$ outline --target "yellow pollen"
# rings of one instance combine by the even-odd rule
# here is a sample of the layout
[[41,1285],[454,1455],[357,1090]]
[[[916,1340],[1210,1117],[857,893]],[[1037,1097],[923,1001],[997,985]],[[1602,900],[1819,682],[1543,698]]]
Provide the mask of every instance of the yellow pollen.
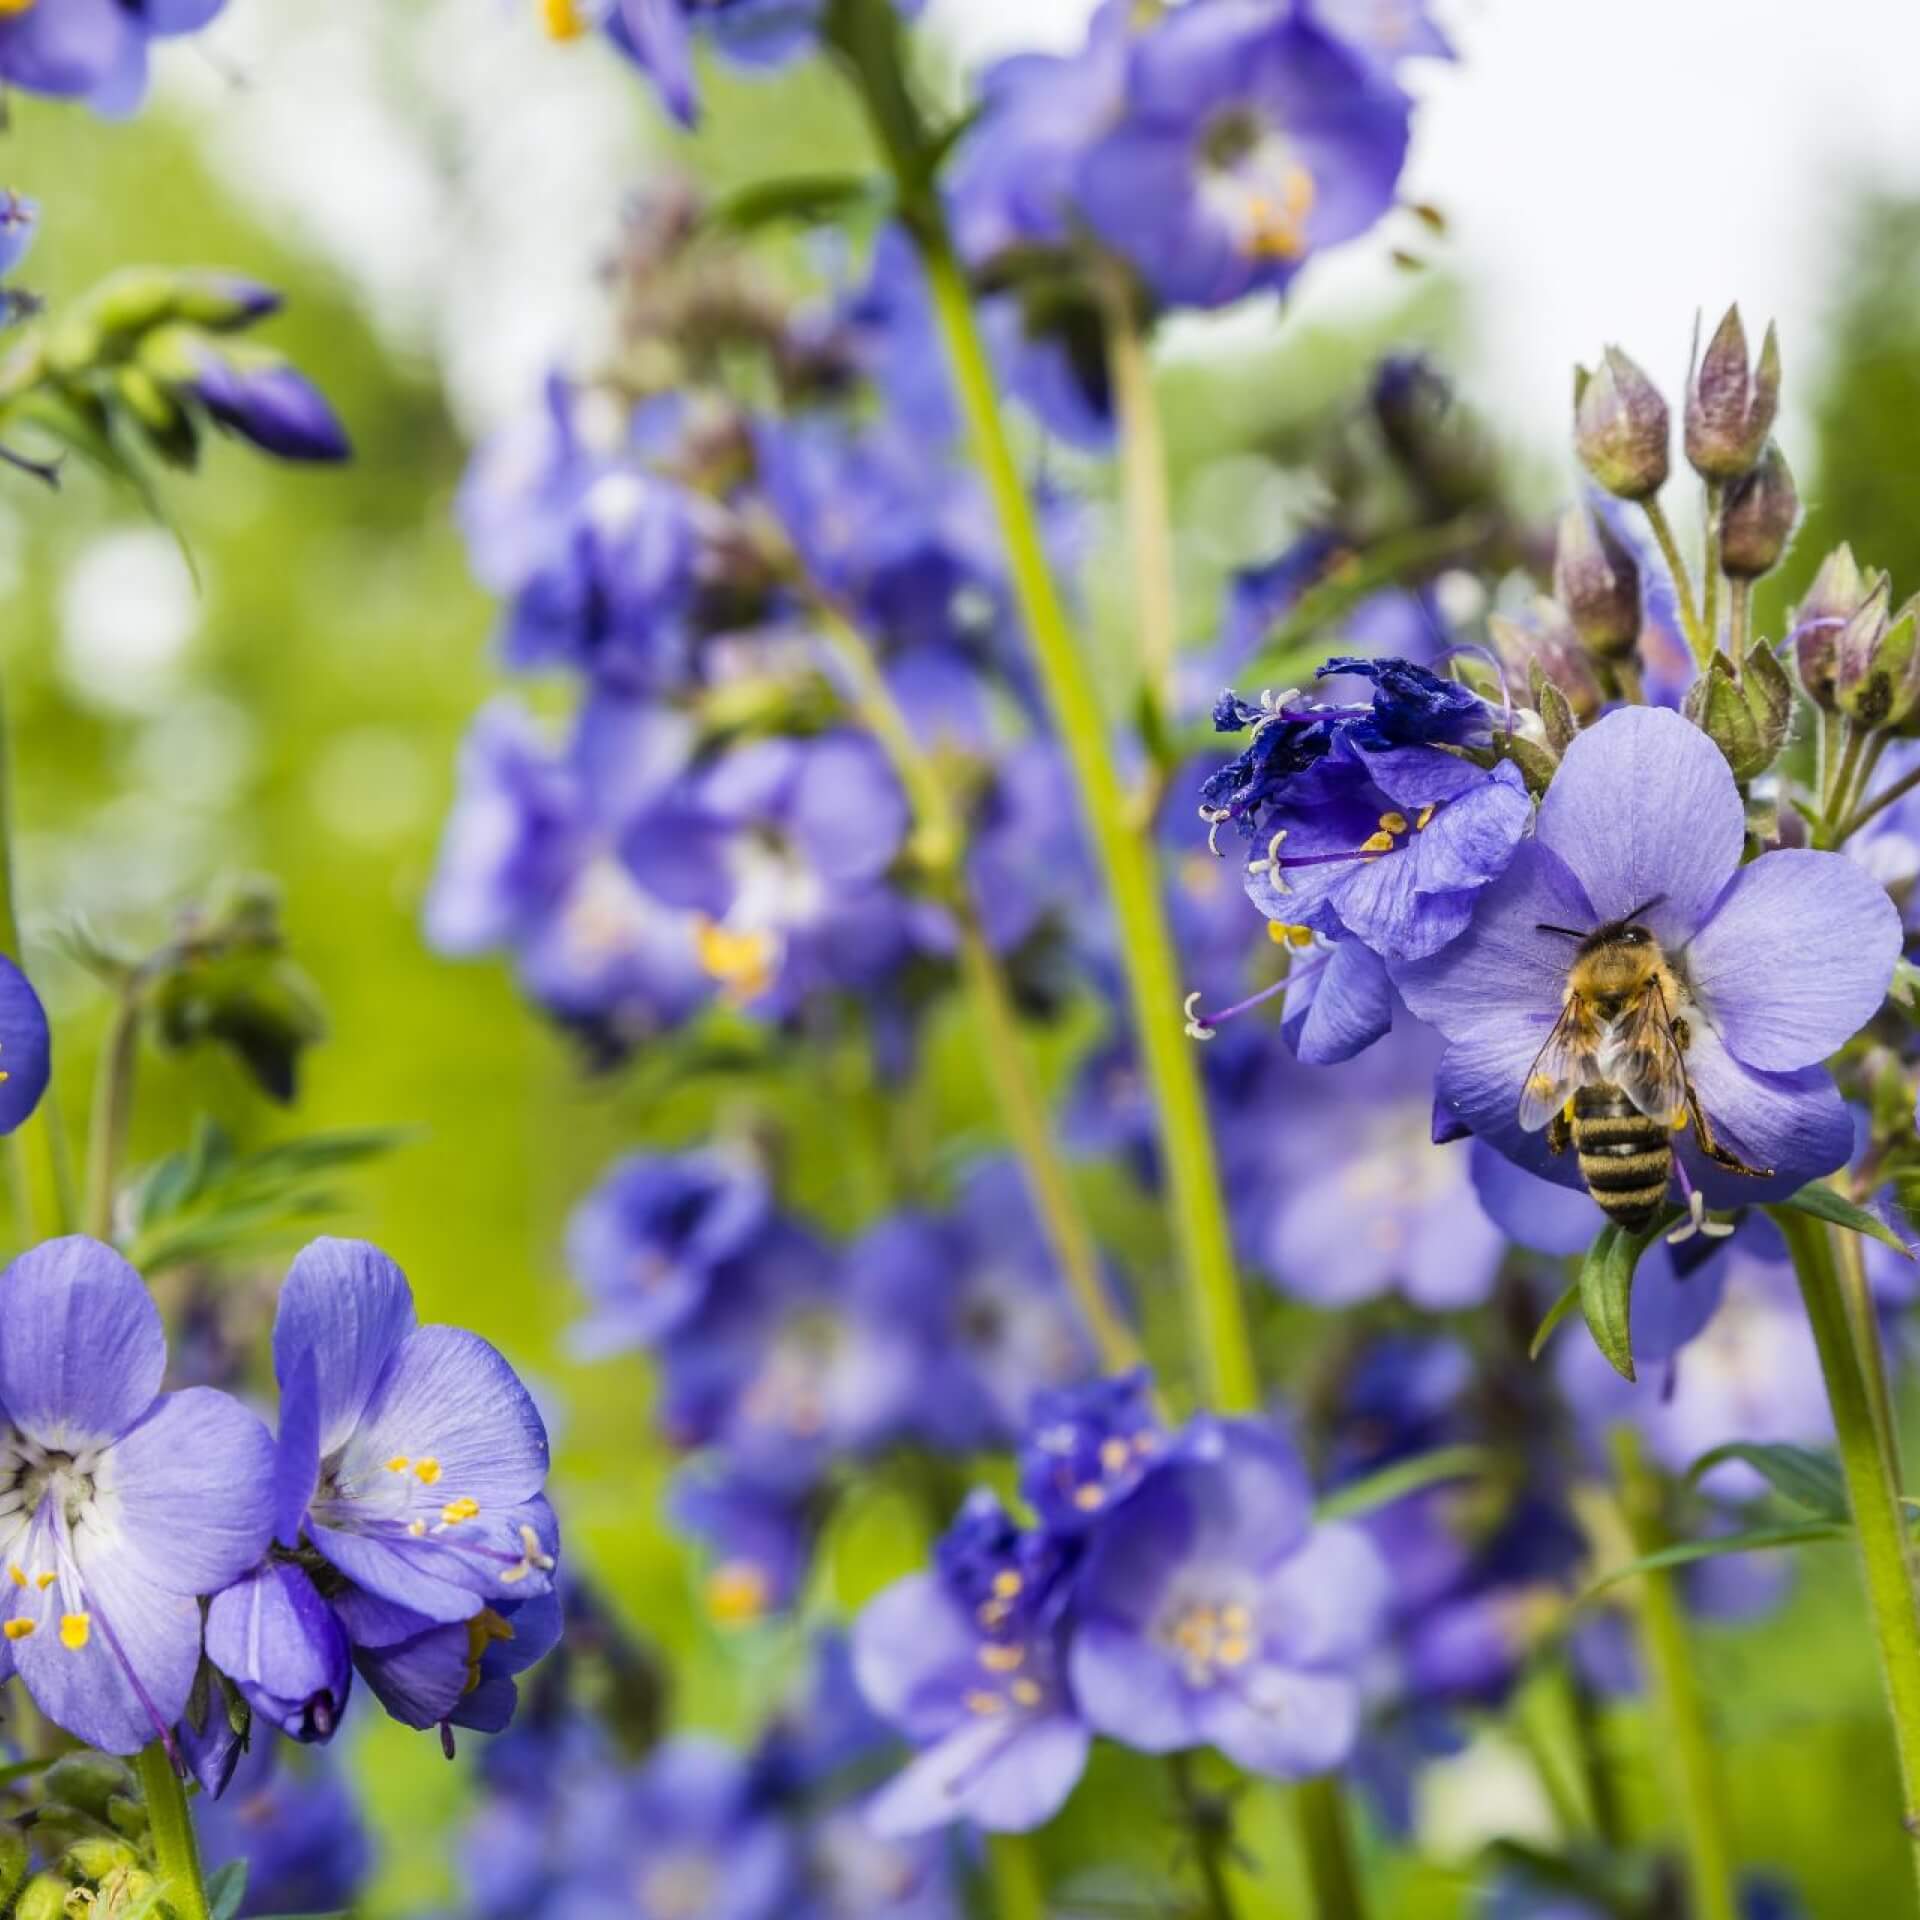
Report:
[[705,1599],[711,1618],[724,1627],[742,1627],[755,1624],[767,1614],[771,1601],[770,1582],[762,1569],[749,1562],[736,1560],[721,1564],[710,1573],[705,1584]]
[[1,1630],[9,1640],[18,1640],[26,1638],[35,1631],[36,1623],[30,1618],[16,1617],[7,1620]]
[[469,1496],[461,1496],[447,1503],[441,1510],[441,1520],[448,1525],[455,1525],[477,1516],[480,1511],[479,1503]]
[[1380,815],[1378,823],[1380,828],[1390,834],[1400,834],[1408,831],[1408,822],[1404,814],[1397,811],[1390,811]]
[[1529,1079],[1528,1090],[1538,1097],[1543,1098],[1553,1090],[1555,1083],[1551,1076],[1536,1074]]
[[1110,1473],[1117,1473],[1128,1466],[1132,1457],[1132,1451],[1127,1441],[1115,1435],[1102,1443],[1099,1454],[1102,1469]]
[[34,1584],[37,1590],[45,1591],[54,1581],[57,1575],[50,1571],[38,1573],[34,1577]]
[[[581,37],[587,30],[587,22],[575,0],[537,0],[541,24],[549,37],[557,41],[564,41]],[[0,0],[0,6],[4,6],[7,0]]]
[[1306,252],[1305,221],[1315,201],[1315,186],[1312,176],[1298,164],[1289,166],[1283,180],[1280,204],[1262,195],[1253,197],[1248,204],[1249,230],[1245,250],[1257,257],[1291,260]]
[[10,1073],[4,1069],[0,1069],[0,1083],[3,1083],[10,1079]]
[[412,1464],[409,1456],[397,1455],[389,1459],[385,1464],[386,1470],[390,1472],[405,1472]]
[[993,1593],[1001,1599],[1010,1599],[1016,1596],[1022,1591],[1023,1583],[1022,1577],[1017,1571],[1006,1569],[996,1574],[993,1581]]
[[17,16],[30,11],[36,3],[36,0],[0,0],[0,17]]
[[1285,945],[1300,949],[1310,946],[1315,938],[1312,928],[1301,925],[1268,921],[1268,937],[1275,945]]
[[988,1631],[995,1631],[1004,1623],[1010,1610],[1005,1601],[989,1600],[981,1605],[977,1610],[977,1618],[981,1626]]
[[[1575,1101],[1570,1095],[1562,1108],[1563,1117],[1570,1126],[1575,1116]],[[1548,1083],[1537,1089],[1542,1095],[1549,1091],[1552,1083]]]
[[505,1619],[491,1608],[482,1608],[468,1623],[468,1644],[464,1692],[471,1692],[480,1684],[482,1663],[489,1647],[498,1642],[509,1642],[514,1638],[513,1629]]
[[1039,1705],[1043,1697],[1043,1691],[1039,1684],[1026,1676],[1013,1681],[1009,1689],[1010,1695],[1015,1704],[1024,1708],[1031,1708]]
[[76,1651],[84,1649],[89,1643],[91,1632],[90,1614],[83,1612],[63,1614],[60,1623],[59,1635],[62,1646],[69,1650]]
[[7,1569],[9,1577],[15,1586],[24,1589],[29,1585],[27,1577],[17,1565],[10,1564]]
[[965,1703],[968,1711],[979,1717],[991,1717],[1005,1711],[1006,1701],[1001,1695],[981,1690],[967,1692]]
[[1671,1117],[1670,1122],[1671,1129],[1676,1132],[1683,1131],[1688,1121],[1688,1109],[1683,1105],[1675,1109]]
[[1230,1667],[1243,1665],[1251,1656],[1251,1644],[1247,1639],[1235,1636],[1222,1640],[1216,1649],[1215,1658],[1220,1664]]
[[746,1002],[763,994],[771,984],[775,947],[773,937],[764,931],[732,932],[703,917],[695,923],[695,951],[703,971],[722,984],[733,998]]
[[1424,831],[1432,819],[1436,810],[1436,803],[1429,803],[1423,807],[1416,818],[1414,825],[1416,831]]
[[1024,1663],[1025,1651],[1023,1646],[989,1642],[981,1645],[978,1655],[980,1664],[989,1672],[1009,1673],[1017,1670]]
[[1252,1625],[1251,1611],[1243,1605],[1231,1604],[1221,1610],[1221,1625],[1229,1635],[1244,1636],[1250,1633]]
[[1384,830],[1370,836],[1360,847],[1360,853],[1383,853],[1393,849],[1394,843],[1392,835]]
[[1105,1490],[1097,1483],[1086,1483],[1076,1489],[1073,1498],[1075,1507],[1082,1511],[1089,1512],[1096,1511],[1105,1503]]
[[437,1483],[442,1476],[442,1468],[437,1460],[429,1455],[419,1459],[414,1465],[413,1471],[422,1485],[431,1486]]
[[407,1530],[409,1536],[417,1539],[425,1537],[428,1530],[426,1520],[417,1518],[408,1523]]

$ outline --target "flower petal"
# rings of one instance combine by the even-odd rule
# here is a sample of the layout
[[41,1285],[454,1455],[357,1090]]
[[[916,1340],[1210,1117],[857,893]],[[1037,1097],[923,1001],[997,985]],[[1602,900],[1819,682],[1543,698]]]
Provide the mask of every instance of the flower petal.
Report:
[[166,1397],[110,1450],[96,1477],[96,1497],[109,1529],[118,1534],[148,1580],[171,1591],[203,1596],[219,1590],[258,1562],[272,1537],[273,1443],[262,1421],[235,1399],[214,1389],[192,1388]]
[[467,1569],[449,1560],[449,1550],[426,1541],[398,1543],[311,1523],[308,1530],[316,1548],[335,1568],[379,1598],[416,1612],[435,1623],[468,1620],[486,1603],[478,1582],[441,1577],[443,1572],[466,1575]]
[[1542,1178],[1515,1163],[1483,1139],[1474,1140],[1471,1150],[1471,1177],[1480,1202],[1487,1215],[1509,1239],[1536,1252],[1559,1255],[1583,1254],[1606,1223],[1604,1214],[1588,1195]]
[[1671,710],[1637,706],[1614,710],[1573,740],[1539,808],[1537,838],[1576,874],[1600,922],[1622,919],[1645,907],[1644,922],[1669,948],[1681,946],[1700,928],[1741,860],[1746,819],[1733,773],[1718,748],[1699,729]]
[[1752,1067],[1783,1071],[1813,1065],[1840,1049],[1875,1014],[1883,999],[1902,945],[1899,913],[1879,881],[1842,854],[1781,849],[1739,870],[1684,955],[1689,981],[1711,1023],[1734,1056]]
[[50,1078],[51,1039],[47,1018],[38,996],[23,972],[9,959],[0,954],[0,1075],[0,1134],[11,1133],[35,1110]]
[[1045,1824],[1064,1805],[1085,1768],[1092,1737],[1085,1725],[1062,1714],[1029,1719],[983,1718],[961,1728],[917,1756],[869,1804],[869,1823],[882,1837],[901,1837],[933,1830],[963,1819],[989,1831],[1028,1831]]
[[1299,1550],[1286,1556],[1263,1581],[1257,1614],[1263,1648],[1289,1664],[1315,1665],[1356,1661],[1374,1647],[1384,1621],[1390,1590],[1387,1568],[1371,1540],[1356,1526],[1330,1524],[1317,1527]]
[[301,1528],[318,1486],[321,1460],[319,1440],[321,1412],[316,1353],[309,1346],[295,1355],[281,1387],[280,1429],[275,1448],[272,1488],[275,1537],[289,1549],[298,1545]]
[[1342,1764],[1352,1751],[1361,1719],[1358,1683],[1338,1675],[1296,1671],[1269,1665],[1252,1670],[1237,1693],[1216,1687],[1205,1696],[1202,1714],[1205,1738],[1247,1771],[1278,1778],[1301,1779],[1330,1771]]
[[282,1290],[272,1336],[276,1377],[285,1393],[300,1353],[313,1354],[319,1398],[319,1450],[322,1457],[337,1450],[356,1426],[387,1363],[415,1323],[412,1293],[403,1273],[391,1259],[367,1242],[322,1236],[308,1245],[294,1260]]
[[1761,1072],[1734,1059],[1712,1028],[1700,1026],[1693,1032],[1685,1063],[1704,1111],[1721,1142],[1753,1166],[1771,1169],[1773,1178],[1754,1178],[1725,1172],[1702,1159],[1690,1130],[1678,1140],[1691,1176],[1711,1206],[1723,1208],[1778,1201],[1845,1164],[1855,1145],[1853,1118],[1825,1067],[1813,1066],[1789,1073]]
[[974,1673],[979,1636],[939,1581],[931,1574],[913,1574],[893,1584],[862,1608],[852,1632],[853,1673],[860,1691],[874,1711],[912,1739],[929,1739],[950,1726],[955,1689],[950,1676]]
[[1165,1648],[1149,1639],[1137,1625],[1095,1615],[1085,1620],[1073,1634],[1068,1660],[1074,1697],[1089,1725],[1139,1751],[1163,1754],[1199,1743],[1195,1712],[1196,1690],[1188,1686],[1177,1662]]
[[147,1412],[159,1391],[165,1364],[165,1340],[158,1312],[138,1273],[110,1247],[77,1234],[43,1243],[17,1257],[0,1277],[0,1406],[33,1440],[50,1449],[76,1453],[118,1438]]
[[1336,1064],[1353,1058],[1388,1031],[1392,1022],[1394,997],[1384,961],[1360,940],[1342,940],[1320,960],[1309,957],[1295,971],[1286,992],[1283,1033],[1299,1059],[1314,1066]]

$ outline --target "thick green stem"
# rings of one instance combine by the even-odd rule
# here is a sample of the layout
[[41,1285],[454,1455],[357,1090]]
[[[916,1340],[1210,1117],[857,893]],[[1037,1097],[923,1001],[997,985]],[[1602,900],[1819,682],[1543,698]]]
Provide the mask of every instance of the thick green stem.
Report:
[[209,1920],[209,1908],[194,1829],[184,1787],[162,1742],[155,1741],[138,1755],[137,1771],[148,1814],[156,1871],[164,1901],[178,1920]]
[[1168,710],[1178,642],[1178,595],[1164,430],[1137,299],[1125,275],[1116,269],[1102,286],[1108,368],[1118,424],[1125,529],[1133,583],[1133,614],[1146,701],[1158,715]]
[[[1882,1343],[1879,1314],[1865,1268],[1859,1236],[1842,1233],[1837,1249],[1837,1274],[1853,1342],[1896,1499],[1905,1492],[1899,1432]],[[1850,1200],[1841,1175],[1829,1182]]]
[[[1669,1573],[1657,1572],[1640,1576],[1637,1612],[1642,1653],[1647,1668],[1653,1713],[1665,1766],[1670,1769],[1669,1790],[1678,1810],[1696,1920],[1738,1920],[1735,1862],[1729,1834],[1724,1792],[1675,1585]],[[1624,1424],[1613,1433],[1613,1451],[1623,1511],[1637,1551],[1644,1556],[1670,1544],[1662,1522],[1660,1486],[1643,1461],[1638,1433]]]
[[1142,830],[1119,777],[1093,673],[1071,632],[1034,513],[1001,419],[992,375],[965,281],[947,243],[927,217],[918,230],[936,315],[973,448],[1007,545],[1012,580],[1054,722],[1065,747],[1108,893],[1129,985],[1135,1029],[1155,1099],[1173,1223],[1180,1247],[1196,1358],[1205,1399],[1219,1411],[1242,1414],[1258,1407],[1258,1387],[1195,1051],[1183,1033],[1181,982],[1160,892],[1150,832]]
[[987,1875],[991,1893],[993,1920],[1046,1920],[1047,1906],[1044,1880],[1031,1838],[1024,1834],[991,1834],[987,1841]]
[[1305,1859],[1316,1920],[1364,1920],[1367,1908],[1353,1849],[1348,1812],[1337,1776],[1325,1776],[1302,1783],[1294,1792],[1296,1817]]
[[132,1109],[142,1017],[141,983],[137,977],[123,987],[99,1064],[89,1127],[83,1231],[102,1240],[111,1238],[116,1184],[125,1149]]
[[1697,665],[1704,668],[1710,663],[1713,649],[1696,607],[1693,584],[1670,524],[1657,496],[1651,496],[1640,503],[1673,582],[1677,609],[1686,639]]
[[1858,728],[1849,723],[1846,728],[1839,763],[1833,775],[1831,788],[1822,796],[1822,818],[1829,826],[1829,839],[1833,837],[1831,830],[1835,823],[1843,822],[1846,816],[1848,795],[1852,789],[1867,738]]
[[[32,1241],[53,1237],[69,1231],[74,1219],[72,1176],[58,1114],[54,1088],[50,1083],[35,1112],[10,1136],[10,1149],[15,1201],[23,1235]],[[25,963],[14,888],[10,763],[4,702],[0,700],[0,951],[24,969]]]
[[1901,1818],[1913,1850],[1916,1877],[1920,1880],[1920,1624],[1894,1472],[1883,1445],[1852,1334],[1829,1229],[1812,1217],[1790,1207],[1768,1209],[1788,1244],[1819,1353],[1868,1594],[1870,1618],[1890,1710],[1902,1784]]
[[1114,1310],[1101,1270],[1098,1246],[1053,1135],[1045,1098],[1033,1074],[1005,974],[982,929],[960,865],[965,840],[953,799],[934,761],[917,742],[863,633],[836,605],[817,597],[813,607],[822,631],[853,688],[860,714],[901,780],[915,815],[915,852],[958,921],[961,968],[992,1089],[1045,1234],[1106,1371],[1126,1371],[1140,1364],[1142,1352],[1131,1330]]
[[1237,1920],[1237,1906],[1227,1877],[1226,1862],[1231,1840],[1231,1829],[1225,1807],[1204,1792],[1195,1778],[1190,1754],[1177,1753],[1169,1757],[1168,1766],[1181,1819],[1192,1845],[1207,1920]]
[[1729,581],[1729,630],[1727,651],[1734,664],[1736,675],[1742,672],[1751,641],[1752,581],[1743,577]]

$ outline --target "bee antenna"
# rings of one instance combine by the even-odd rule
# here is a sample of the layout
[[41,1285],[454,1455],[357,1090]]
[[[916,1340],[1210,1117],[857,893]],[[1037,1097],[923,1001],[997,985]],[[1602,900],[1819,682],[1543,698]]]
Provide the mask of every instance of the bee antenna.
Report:
[[1642,917],[1664,902],[1667,896],[1663,893],[1651,897],[1624,917],[1623,925],[1630,925],[1639,921]]
[[1548,923],[1536,923],[1536,930],[1557,935],[1578,941],[1586,940],[1587,935],[1580,931]]

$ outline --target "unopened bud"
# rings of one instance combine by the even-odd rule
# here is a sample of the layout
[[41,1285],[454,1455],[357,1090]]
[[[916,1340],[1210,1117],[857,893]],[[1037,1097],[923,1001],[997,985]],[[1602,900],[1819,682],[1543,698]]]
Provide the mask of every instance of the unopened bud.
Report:
[[150,1816],[143,1801],[124,1795],[116,1795],[107,1802],[105,1818],[108,1824],[117,1832],[131,1839],[143,1839],[150,1829]]
[[1642,625],[1639,567],[1631,551],[1602,520],[1580,506],[1569,509],[1560,522],[1554,568],[1554,590],[1581,641],[1594,655],[1610,660],[1627,657],[1637,647]]
[[130,1770],[114,1757],[90,1751],[78,1751],[61,1756],[45,1772],[42,1783],[48,1799],[102,1818],[113,1796],[133,1793],[135,1784]]
[[195,325],[223,332],[244,327],[278,311],[284,300],[275,289],[239,274],[200,270],[181,272],[176,278],[172,315]]
[[49,1871],[44,1871],[33,1876],[24,1887],[14,1909],[13,1920],[65,1920],[67,1898],[72,1890],[71,1885],[62,1875]]
[[1791,472],[1776,443],[1769,441],[1758,465],[1731,485],[1725,500],[1721,526],[1721,561],[1723,573],[1733,580],[1757,579],[1777,566],[1797,522],[1800,502]]
[[1784,743],[1791,719],[1791,699],[1782,705],[1772,680],[1738,675],[1726,654],[1717,653],[1705,672],[1689,687],[1683,704],[1686,715],[1718,745],[1738,781],[1745,785],[1763,774],[1772,765]]
[[0,1909],[9,1904],[25,1879],[31,1863],[30,1847],[25,1834],[19,1827],[9,1824],[0,1827]]
[[1848,545],[1843,544],[1828,554],[1795,612],[1789,636],[1801,685],[1810,699],[1827,711],[1835,711],[1834,693],[1840,637],[1870,595],[1873,584],[1861,570]]
[[174,466],[191,466],[198,454],[198,436],[191,418],[179,401],[143,367],[131,361],[113,369],[112,390],[138,424],[145,438],[163,460]]
[[103,1837],[78,1838],[66,1850],[62,1864],[72,1879],[97,1885],[111,1874],[139,1865],[139,1856],[125,1840]]
[[1596,371],[1575,370],[1575,445],[1581,461],[1603,489],[1620,497],[1639,500],[1657,493],[1669,474],[1670,417],[1667,404],[1646,374],[1621,350],[1608,346]]
[[1488,616],[1489,637],[1510,688],[1532,688],[1536,673],[1561,695],[1574,722],[1583,724],[1598,715],[1608,696],[1564,609],[1552,600],[1537,599],[1526,615],[1518,619],[1496,614]]
[[1769,325],[1757,366],[1749,370],[1747,342],[1737,305],[1730,308],[1714,334],[1688,387],[1684,432],[1686,456],[1698,474],[1711,481],[1728,481],[1748,472],[1760,458],[1776,414],[1780,382],[1780,364],[1776,330]]
[[1836,656],[1835,697],[1839,710],[1859,727],[1872,732],[1899,726],[1920,702],[1920,614],[1911,600],[1891,618],[1886,611],[1890,590],[1886,575],[1881,575],[1874,593],[1841,633]]

